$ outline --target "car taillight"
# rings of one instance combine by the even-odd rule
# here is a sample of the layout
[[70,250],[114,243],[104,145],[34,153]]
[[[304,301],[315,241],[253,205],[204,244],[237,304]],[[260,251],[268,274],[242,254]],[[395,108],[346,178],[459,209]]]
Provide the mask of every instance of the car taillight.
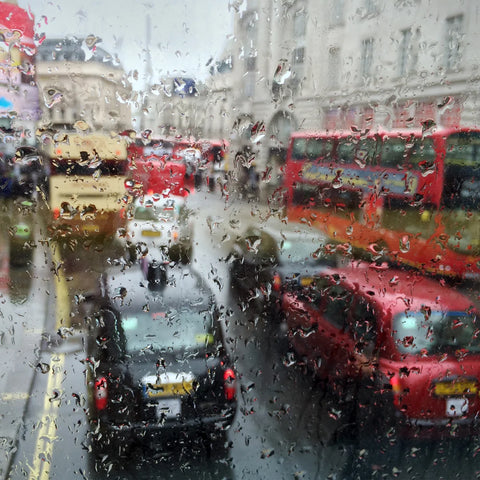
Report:
[[172,232],[172,236],[173,240],[176,240],[174,241],[178,240],[179,234],[179,233],[177,230],[173,230]]
[[235,399],[236,393],[236,379],[235,374],[233,370],[229,368],[225,370],[223,375],[224,381],[224,390],[225,398],[230,401]]
[[107,406],[108,400],[107,379],[104,377],[100,377],[95,380],[94,387],[94,396],[95,404],[97,411],[104,410]]
[[398,407],[400,406],[400,396],[402,392],[402,388],[401,386],[399,377],[395,376],[391,376],[390,383],[392,387],[392,390],[394,398],[394,405]]
[[126,217],[126,212],[125,208],[121,208],[119,211],[119,216],[121,219],[125,219]]
[[59,218],[60,216],[60,209],[58,208],[54,208],[53,211],[53,217],[55,220]]
[[281,285],[281,278],[279,274],[277,273],[275,273],[273,277],[272,283],[272,287],[274,291],[280,291]]

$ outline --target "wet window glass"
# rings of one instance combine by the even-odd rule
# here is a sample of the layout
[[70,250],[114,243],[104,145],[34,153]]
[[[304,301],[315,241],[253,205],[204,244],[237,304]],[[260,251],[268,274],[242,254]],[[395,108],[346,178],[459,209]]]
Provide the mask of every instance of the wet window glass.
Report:
[[114,1],[0,0],[0,425],[0,475],[6,479],[261,479],[478,478],[480,470],[480,155],[478,1],[418,0],[196,0]]
[[208,314],[199,310],[188,309],[178,311],[169,309],[164,311],[137,312],[128,310],[122,313],[121,326],[124,332],[127,351],[134,352],[147,348],[156,349],[171,349],[194,348],[213,341],[212,328],[212,323]]

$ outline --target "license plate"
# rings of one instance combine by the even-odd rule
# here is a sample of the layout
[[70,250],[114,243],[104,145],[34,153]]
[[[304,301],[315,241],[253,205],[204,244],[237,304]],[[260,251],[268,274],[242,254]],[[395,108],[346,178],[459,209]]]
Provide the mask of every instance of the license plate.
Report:
[[300,280],[300,285],[304,287],[310,286],[313,282],[313,278],[311,277],[302,277]]
[[439,382],[435,384],[434,393],[438,396],[468,395],[476,395],[479,391],[478,387],[477,382],[471,380],[458,380],[460,381],[446,382]]
[[158,376],[148,376],[144,377],[142,382],[145,396],[147,398],[153,398],[168,397],[181,396],[189,394],[193,391],[194,376],[189,373],[183,373],[177,374],[169,373],[165,373]]
[[88,223],[83,225],[83,230],[86,232],[90,233],[92,232],[97,233],[99,230],[98,226],[94,224],[88,224]]
[[151,237],[157,237],[161,236],[161,232],[157,231],[149,230],[143,230],[142,232],[142,236]]
[[448,398],[446,402],[446,416],[451,417],[460,417],[466,415],[468,412],[468,399],[464,398],[454,397],[456,398]]
[[168,419],[176,419],[181,413],[181,400],[176,398],[171,399],[162,399],[157,402],[156,409],[157,417],[159,420]]
[[193,391],[193,381],[184,381],[182,382],[166,384],[149,384],[146,388],[145,392],[146,396],[150,398],[170,396],[179,396],[188,394]]

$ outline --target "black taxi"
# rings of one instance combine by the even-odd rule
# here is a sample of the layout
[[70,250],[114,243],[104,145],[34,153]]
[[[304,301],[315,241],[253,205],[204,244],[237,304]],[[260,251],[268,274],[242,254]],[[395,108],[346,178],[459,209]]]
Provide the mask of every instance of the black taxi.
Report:
[[101,283],[101,299],[90,320],[91,324],[88,344],[90,417],[93,450],[121,452],[139,442],[148,441],[149,445],[175,445],[177,441],[200,439],[211,449],[225,442],[226,431],[233,421],[236,411],[236,374],[226,349],[219,310],[211,292],[203,280],[191,267],[178,266],[146,261],[105,273]]

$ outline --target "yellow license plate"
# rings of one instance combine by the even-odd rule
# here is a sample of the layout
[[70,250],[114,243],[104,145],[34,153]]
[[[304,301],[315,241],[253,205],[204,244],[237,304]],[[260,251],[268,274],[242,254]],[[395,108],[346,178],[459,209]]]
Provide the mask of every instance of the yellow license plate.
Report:
[[147,397],[151,398],[160,397],[166,397],[179,396],[191,393],[193,390],[193,381],[183,381],[185,382],[180,382],[165,384],[148,384],[146,389],[146,393]]
[[313,278],[311,277],[302,277],[300,280],[300,284],[305,287],[310,286],[313,282]]
[[142,236],[151,237],[159,237],[161,234],[162,233],[158,231],[148,230],[143,230],[142,232]]
[[468,380],[459,380],[461,381],[447,382],[439,382],[435,384],[434,393],[438,396],[468,395],[473,395],[478,394],[479,391],[477,382]]

